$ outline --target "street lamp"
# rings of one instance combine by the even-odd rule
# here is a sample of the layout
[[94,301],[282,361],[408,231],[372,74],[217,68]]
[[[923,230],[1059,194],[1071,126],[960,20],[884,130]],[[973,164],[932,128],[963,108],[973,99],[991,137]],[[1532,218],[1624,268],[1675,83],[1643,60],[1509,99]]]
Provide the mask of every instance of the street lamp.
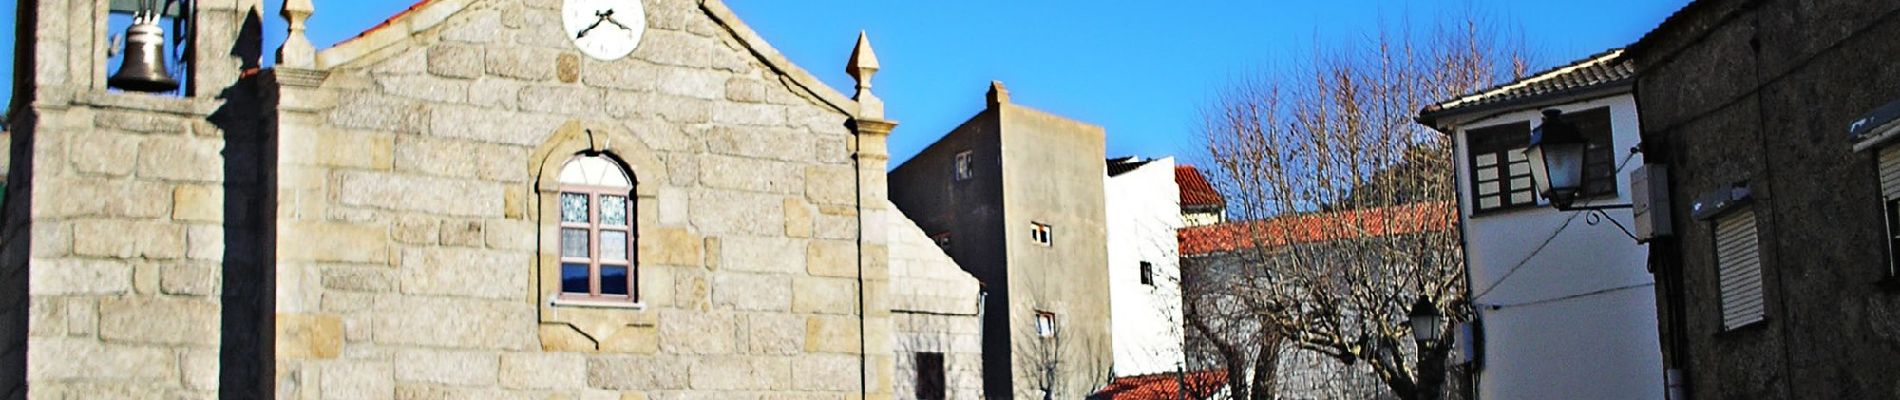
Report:
[[1408,314],[1409,323],[1417,344],[1417,358],[1416,399],[1438,400],[1444,379],[1443,358],[1427,355],[1444,355],[1436,349],[1440,340],[1439,333],[1443,317],[1429,297],[1420,295]]
[[1576,127],[1563,119],[1561,110],[1550,109],[1543,111],[1544,123],[1532,130],[1529,146],[1526,152],[1530,162],[1533,181],[1538,194],[1549,200],[1550,204],[1558,210],[1599,210],[1632,207],[1627,204],[1571,207],[1582,190],[1585,159],[1589,141]]
[[1439,331],[1438,327],[1442,320],[1443,316],[1427,297],[1421,296],[1413,306],[1408,315],[1409,321],[1416,341],[1422,344],[1435,344],[1439,340]]

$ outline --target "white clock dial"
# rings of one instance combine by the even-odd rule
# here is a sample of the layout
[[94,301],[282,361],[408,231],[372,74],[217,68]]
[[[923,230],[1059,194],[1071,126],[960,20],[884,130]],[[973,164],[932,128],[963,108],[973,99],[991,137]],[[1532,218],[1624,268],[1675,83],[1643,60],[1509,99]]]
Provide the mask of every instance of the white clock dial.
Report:
[[582,53],[599,60],[615,60],[626,56],[636,48],[642,36],[646,23],[641,0],[564,0],[563,15],[564,32]]

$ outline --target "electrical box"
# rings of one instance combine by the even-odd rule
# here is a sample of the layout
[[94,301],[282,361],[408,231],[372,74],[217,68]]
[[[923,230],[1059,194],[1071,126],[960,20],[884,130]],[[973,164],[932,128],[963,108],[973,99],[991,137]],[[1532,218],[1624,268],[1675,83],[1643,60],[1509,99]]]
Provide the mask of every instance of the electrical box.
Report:
[[1635,235],[1639,241],[1647,241],[1672,235],[1667,167],[1660,164],[1645,164],[1630,173],[1632,211],[1635,227]]

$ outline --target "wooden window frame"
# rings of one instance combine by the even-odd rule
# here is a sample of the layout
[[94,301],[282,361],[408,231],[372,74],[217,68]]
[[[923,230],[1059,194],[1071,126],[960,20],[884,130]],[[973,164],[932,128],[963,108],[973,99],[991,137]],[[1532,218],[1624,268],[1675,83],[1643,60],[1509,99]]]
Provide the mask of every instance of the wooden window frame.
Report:
[[[563,300],[597,302],[637,303],[639,298],[638,273],[638,219],[633,188],[574,184],[561,184],[559,194],[582,194],[588,197],[588,222],[582,223],[559,221],[559,229],[586,229],[588,233],[589,256],[585,258],[571,257],[561,254],[556,269],[565,269],[565,265],[571,263],[586,263],[588,267],[589,292],[585,294],[568,292],[563,288],[558,293],[558,298]],[[600,216],[602,196],[617,196],[625,199],[627,225],[619,227],[603,226]],[[627,241],[624,250],[628,253],[625,260],[607,260],[602,257],[601,237],[603,231],[615,231],[624,233]],[[627,295],[602,294],[603,280],[602,273],[603,266],[626,267]],[[566,235],[559,235],[557,240],[565,247]]]
[[[1468,187],[1474,216],[1538,206],[1534,183],[1521,188],[1514,188],[1510,183],[1517,179],[1532,180],[1528,160],[1513,160],[1512,155],[1520,155],[1528,145],[1531,123],[1525,121],[1466,129],[1466,153],[1463,160],[1469,172]],[[1495,194],[1500,204],[1493,207],[1483,207],[1483,198],[1489,196],[1482,191],[1485,183],[1494,183],[1499,186]],[[1514,192],[1530,191],[1529,201],[1517,202],[1510,200]],[[1493,164],[1481,165],[1478,158],[1484,155],[1495,155],[1497,160]],[[1510,166],[1520,163],[1527,167],[1523,174],[1511,174]],[[1483,170],[1496,170],[1496,177],[1488,180],[1479,178]]]
[[1036,311],[1035,320],[1035,324],[1036,334],[1041,338],[1052,338],[1059,334],[1059,327],[1056,313],[1045,311]]
[[1032,229],[1030,235],[1033,242],[1044,247],[1053,247],[1053,227],[1049,224],[1037,222],[1031,222]]

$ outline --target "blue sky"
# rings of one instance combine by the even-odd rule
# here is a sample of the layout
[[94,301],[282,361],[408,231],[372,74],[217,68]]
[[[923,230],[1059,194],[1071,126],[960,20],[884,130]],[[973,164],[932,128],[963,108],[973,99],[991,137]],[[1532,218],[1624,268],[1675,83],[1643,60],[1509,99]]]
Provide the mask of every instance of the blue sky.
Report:
[[[1198,111],[1215,92],[1244,74],[1271,70],[1300,60],[1315,47],[1358,39],[1377,31],[1380,25],[1428,26],[1440,19],[1473,14],[1517,34],[1539,68],[1564,62],[1634,41],[1689,0],[1508,1],[1504,0],[1434,1],[1352,0],[1304,1],[1227,1],[1205,0],[1152,1],[1008,0],[913,1],[817,0],[726,0],[741,18],[789,58],[843,92],[853,83],[842,71],[859,29],[868,31],[884,68],[875,79],[875,91],[886,101],[890,117],[902,122],[890,141],[894,161],[903,161],[984,107],[984,93],[990,80],[1005,81],[1014,102],[1106,127],[1108,155],[1181,156],[1190,163],[1204,157],[1196,138]],[[317,12],[310,22],[310,39],[321,48],[346,39],[409,6],[408,0],[316,0]],[[267,45],[272,51],[281,40],[283,26],[275,16],[280,0],[267,0]],[[0,32],[13,32],[15,1],[0,0]],[[11,86],[12,64],[0,65],[0,85]],[[0,41],[0,54],[12,54],[13,40]]]

